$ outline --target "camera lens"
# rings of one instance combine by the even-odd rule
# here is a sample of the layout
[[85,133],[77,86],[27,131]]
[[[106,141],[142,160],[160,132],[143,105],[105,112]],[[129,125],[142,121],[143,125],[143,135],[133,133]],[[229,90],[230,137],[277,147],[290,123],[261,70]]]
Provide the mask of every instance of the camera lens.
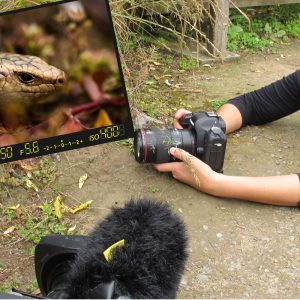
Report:
[[184,129],[180,130],[176,129],[169,129],[163,130],[156,128],[152,129],[141,129],[136,132],[134,138],[134,144],[135,158],[138,162],[143,163],[162,163],[174,161],[173,157],[169,155],[169,148],[174,147],[180,148],[185,150],[193,155],[195,154],[196,144],[195,136],[192,130]]

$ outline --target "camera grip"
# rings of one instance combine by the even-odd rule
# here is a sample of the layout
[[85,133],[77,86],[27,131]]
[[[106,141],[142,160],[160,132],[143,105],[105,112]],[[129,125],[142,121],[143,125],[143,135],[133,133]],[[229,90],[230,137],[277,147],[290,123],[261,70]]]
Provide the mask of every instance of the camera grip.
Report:
[[223,168],[227,139],[225,133],[218,127],[213,126],[205,135],[205,139],[204,152],[202,157],[202,161],[209,165],[214,171],[221,173],[223,173]]

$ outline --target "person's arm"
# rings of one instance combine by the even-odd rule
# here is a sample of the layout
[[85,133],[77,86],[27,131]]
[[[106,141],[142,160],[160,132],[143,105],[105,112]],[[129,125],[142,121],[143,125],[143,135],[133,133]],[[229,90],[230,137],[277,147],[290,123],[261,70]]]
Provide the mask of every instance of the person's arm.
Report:
[[253,177],[231,176],[226,175],[215,172],[205,163],[183,150],[178,148],[170,148],[170,154],[184,162],[175,162],[155,165],[156,169],[161,172],[171,172],[174,178],[193,187],[198,190],[215,196],[227,198],[232,198],[257,202],[268,204],[286,206],[295,206],[299,205],[300,197],[300,185],[299,178],[297,174],[267,177]]
[[[181,149],[174,149],[169,151],[175,157],[182,160],[183,164],[179,162],[155,165],[156,169],[162,172],[171,172],[174,178],[187,184],[203,192],[220,197],[233,198],[258,202],[275,205],[292,206],[300,205],[300,177],[296,174],[282,176],[264,177],[252,177],[230,176],[216,173],[207,165],[197,158],[192,156]],[[226,124],[226,133],[230,133],[244,126],[253,124],[257,125],[276,120],[300,109],[300,70],[268,86],[256,91],[232,99],[221,107],[216,113],[223,118]],[[175,115],[174,127],[181,128],[178,120],[190,112],[181,108]]]

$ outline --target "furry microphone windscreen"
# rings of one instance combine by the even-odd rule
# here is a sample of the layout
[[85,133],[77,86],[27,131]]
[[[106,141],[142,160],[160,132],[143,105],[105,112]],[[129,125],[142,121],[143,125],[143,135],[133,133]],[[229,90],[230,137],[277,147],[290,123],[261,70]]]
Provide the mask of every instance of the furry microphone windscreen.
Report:
[[[69,298],[93,298],[93,293],[101,283],[115,282],[111,298],[125,297],[130,298],[175,298],[187,258],[187,236],[184,224],[170,209],[167,205],[150,199],[130,200],[123,208],[113,208],[111,213],[101,222],[87,238],[86,244],[78,253],[66,277],[67,279],[65,292]],[[102,252],[120,240],[125,240],[124,246],[114,248],[111,259],[106,260]],[[95,297],[100,298],[98,293],[94,293]]]

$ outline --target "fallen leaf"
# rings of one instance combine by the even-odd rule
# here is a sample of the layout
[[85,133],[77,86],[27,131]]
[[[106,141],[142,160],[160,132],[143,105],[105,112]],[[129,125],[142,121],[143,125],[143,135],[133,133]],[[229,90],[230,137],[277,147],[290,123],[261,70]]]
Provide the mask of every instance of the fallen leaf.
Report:
[[64,134],[77,132],[87,130],[88,128],[81,123],[79,119],[71,115],[69,115],[67,121],[59,128],[58,133],[59,134]]
[[6,231],[5,230],[3,234],[6,235],[11,233],[15,230],[15,226],[13,226],[9,227]]
[[29,179],[27,179],[29,178],[25,179],[25,185],[28,189],[32,189],[36,191],[37,192],[39,191],[37,186]]
[[62,210],[61,197],[59,196],[57,196],[54,204],[55,214],[57,218],[61,218],[62,216]]
[[76,227],[76,223],[75,225],[71,227],[67,230],[67,234],[69,234],[74,231],[75,231]]
[[18,205],[12,206],[7,207],[7,209],[14,210],[18,209],[20,206],[20,204],[16,204]]
[[107,112],[103,109],[101,109],[98,114],[98,115],[94,124],[94,127],[97,128],[107,126],[109,126],[113,124]]
[[165,79],[165,84],[169,86],[173,86],[172,85],[169,81],[168,78],[166,81]]
[[209,64],[204,64],[203,67],[206,67],[211,68],[213,67]]
[[83,186],[88,176],[87,172],[86,174],[82,175],[79,179],[79,188],[80,190]]
[[88,201],[80,205],[74,209],[71,210],[71,213],[74,214],[80,211],[85,209],[89,206],[90,206],[93,201],[94,200],[89,200],[91,201]]
[[21,168],[28,171],[32,171],[34,169],[34,165],[33,160],[27,159],[28,160],[24,160],[17,162]]

